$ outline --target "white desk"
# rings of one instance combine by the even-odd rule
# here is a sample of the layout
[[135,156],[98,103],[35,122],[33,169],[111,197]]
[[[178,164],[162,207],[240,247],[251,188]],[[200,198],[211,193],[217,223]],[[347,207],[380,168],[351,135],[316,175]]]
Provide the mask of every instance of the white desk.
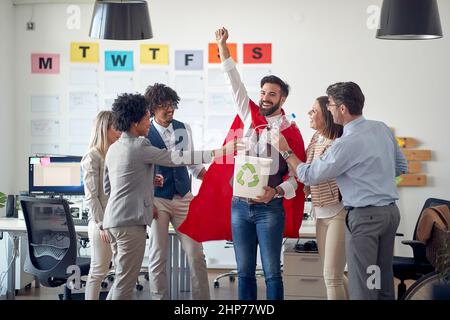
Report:
[[316,238],[316,226],[315,221],[311,220],[305,220],[307,221],[302,221],[301,227],[299,233],[299,237],[302,238]]
[[[185,254],[181,247],[180,243],[174,230],[169,230],[168,256],[167,265],[167,270],[169,285],[169,292],[171,299],[176,300],[179,298],[179,291],[190,291],[190,281],[189,270]],[[14,218],[0,218],[0,232],[8,233],[9,237],[11,237],[13,244],[8,240],[7,251],[7,261],[10,262],[14,256],[13,248],[18,248],[19,235],[26,235],[27,232],[25,222],[26,221]],[[7,272],[7,286],[6,299],[15,299],[15,258]],[[77,226],[75,228],[76,233],[81,237],[87,237],[88,231],[88,226]]]
[[[284,245],[283,252],[283,277],[285,297],[286,300],[311,299],[326,299],[326,290],[323,277],[323,267],[321,259],[318,253],[298,253],[293,249],[298,239],[287,239]],[[315,220],[302,221],[299,238],[316,238],[316,233]]]
[[[24,220],[13,218],[6,218],[2,217],[1,219],[0,217],[0,231],[7,232],[21,233],[25,233],[27,232],[25,222]],[[86,226],[75,226],[76,231],[78,234],[86,236],[88,232],[88,227]]]

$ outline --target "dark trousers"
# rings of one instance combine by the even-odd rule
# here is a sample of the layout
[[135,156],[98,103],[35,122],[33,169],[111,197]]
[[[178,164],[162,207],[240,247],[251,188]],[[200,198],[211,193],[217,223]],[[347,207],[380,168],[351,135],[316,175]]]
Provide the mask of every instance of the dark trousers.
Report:
[[400,220],[399,210],[396,204],[394,203],[386,206],[376,207],[372,206],[363,208],[356,208],[349,210],[346,219],[346,252],[348,268],[349,288],[349,297],[353,300],[386,300],[395,299],[393,279],[393,269],[392,264],[395,236]]

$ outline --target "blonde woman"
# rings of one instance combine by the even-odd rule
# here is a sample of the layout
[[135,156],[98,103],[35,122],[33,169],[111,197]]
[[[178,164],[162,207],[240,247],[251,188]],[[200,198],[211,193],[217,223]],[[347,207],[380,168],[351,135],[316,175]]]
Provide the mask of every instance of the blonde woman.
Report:
[[[341,201],[339,190],[335,179],[331,179],[314,186],[305,187],[305,194],[311,193],[312,207],[312,212],[316,219],[316,231],[319,253],[323,262],[324,269],[323,273],[327,291],[327,296],[329,300],[339,300],[346,299],[346,280],[344,277],[344,270],[346,262],[345,255],[345,220],[346,212]],[[310,118],[310,127],[316,130],[307,149],[307,163],[311,163],[315,159],[323,155],[334,140],[342,135],[343,127],[334,123],[332,115],[327,109],[328,97],[322,96],[317,98],[308,114]]]
[[90,269],[86,285],[85,300],[98,300],[99,296],[101,283],[108,271],[111,260],[112,254],[111,248],[107,234],[102,228],[103,218],[108,199],[108,196],[104,194],[103,182],[104,160],[109,147],[112,144],[120,137],[120,132],[113,127],[113,119],[111,111],[101,111],[97,116],[92,132],[88,151],[84,156],[81,163],[83,170],[84,178],[85,200],[89,209],[89,217],[88,234],[91,245],[91,260]]

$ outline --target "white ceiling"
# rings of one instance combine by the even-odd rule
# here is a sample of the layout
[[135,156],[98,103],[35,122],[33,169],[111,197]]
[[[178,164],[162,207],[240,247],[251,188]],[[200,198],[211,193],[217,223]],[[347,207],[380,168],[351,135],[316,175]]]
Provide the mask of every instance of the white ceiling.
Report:
[[20,5],[39,4],[61,4],[68,3],[72,4],[79,3],[93,3],[96,1],[94,0],[11,0],[14,5]]

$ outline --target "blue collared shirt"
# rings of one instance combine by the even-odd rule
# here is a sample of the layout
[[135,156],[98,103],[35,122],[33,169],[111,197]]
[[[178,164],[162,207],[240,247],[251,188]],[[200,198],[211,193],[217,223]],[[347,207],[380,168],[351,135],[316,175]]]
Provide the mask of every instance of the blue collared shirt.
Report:
[[332,145],[325,153],[310,164],[300,164],[296,169],[299,180],[308,185],[314,185],[335,177],[341,192],[345,206],[361,207],[368,206],[385,206],[399,199],[394,177],[407,172],[407,162],[392,132],[383,122],[367,120],[362,116],[345,125],[342,136],[334,141]]

